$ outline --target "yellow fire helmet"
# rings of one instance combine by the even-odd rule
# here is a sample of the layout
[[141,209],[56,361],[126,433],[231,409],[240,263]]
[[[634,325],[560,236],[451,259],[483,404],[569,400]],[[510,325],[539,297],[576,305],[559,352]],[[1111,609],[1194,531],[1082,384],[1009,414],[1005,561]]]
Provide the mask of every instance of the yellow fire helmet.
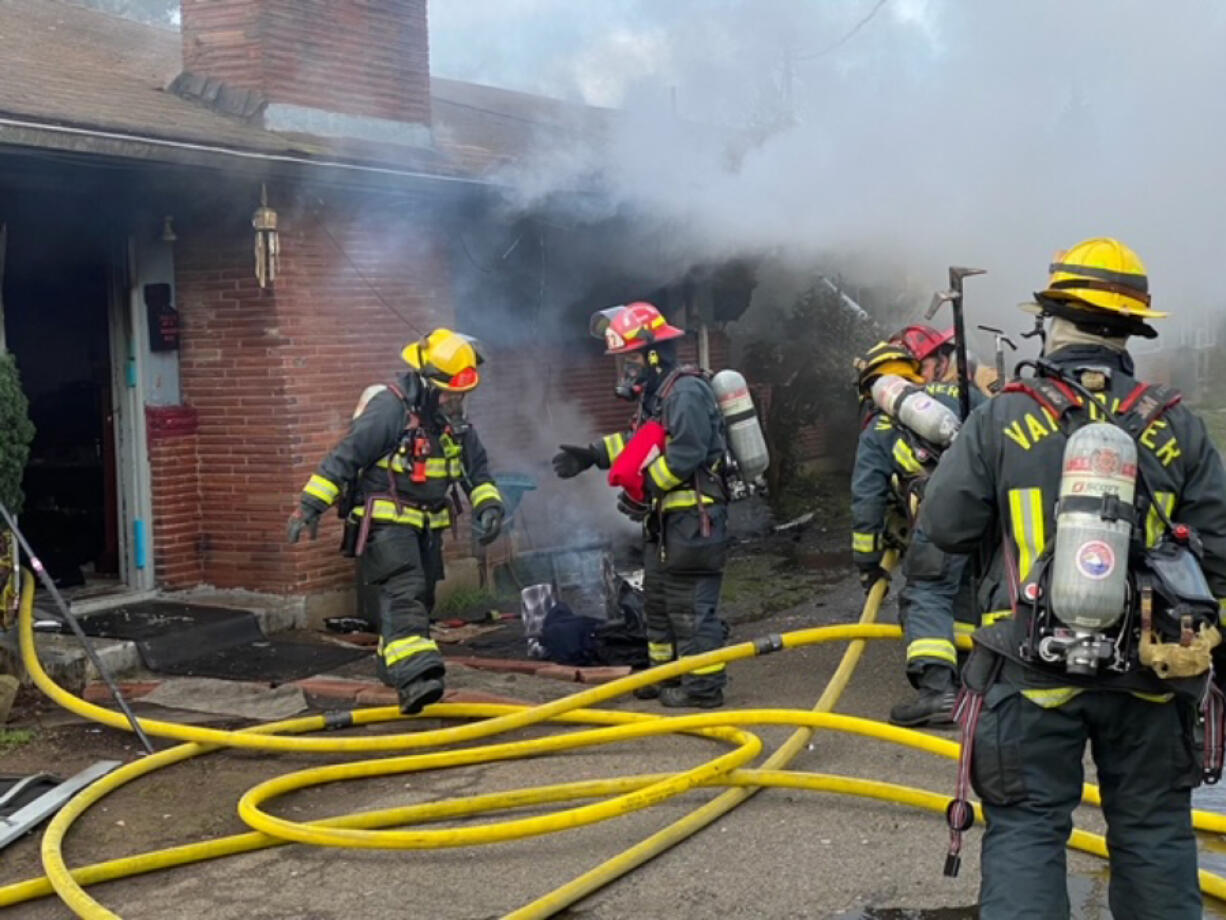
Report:
[[476,339],[441,327],[433,331],[422,339],[406,345],[401,354],[404,361],[421,374],[430,385],[448,392],[468,392],[476,388],[481,380],[477,368],[484,360],[481,347]]
[[853,365],[858,374],[857,386],[862,394],[867,395],[873,384],[879,377],[887,375],[896,375],[915,383],[923,383],[918,360],[903,347],[887,341],[881,341],[869,348],[864,355],[854,360]]
[[1083,305],[1138,319],[1163,318],[1167,313],[1151,310],[1146,268],[1135,252],[1117,239],[1101,237],[1082,241],[1065,251],[1057,253],[1049,267],[1050,276],[1047,287],[1040,295],[1052,300],[1068,302],[1071,306]]

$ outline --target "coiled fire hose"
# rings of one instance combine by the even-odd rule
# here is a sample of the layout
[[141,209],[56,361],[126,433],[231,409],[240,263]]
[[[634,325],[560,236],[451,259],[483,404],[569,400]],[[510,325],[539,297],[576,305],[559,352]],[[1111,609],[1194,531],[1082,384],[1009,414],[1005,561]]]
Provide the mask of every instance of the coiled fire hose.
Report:
[[[40,845],[46,876],[0,887],[0,908],[55,894],[79,917],[119,919],[84,890],[88,885],[295,842],[327,846],[421,849],[493,843],[582,826],[642,809],[699,787],[732,787],[687,817],[555,891],[506,916],[513,918],[549,917],[719,818],[762,787],[777,787],[862,796],[944,813],[951,796],[873,780],[782,770],[818,728],[851,733],[957,758],[958,744],[925,733],[830,712],[850,678],[866,639],[900,639],[899,627],[872,624],[887,589],[883,580],[869,594],[860,625],[809,628],[735,645],[655,668],[536,707],[482,704],[437,704],[425,710],[424,717],[478,721],[430,731],[368,737],[298,737],[311,732],[405,719],[394,706],[304,717],[229,731],[144,719],[139,724],[150,735],[186,742],[124,766],[80,792],[51,820]],[[239,814],[254,831],[68,869],[61,848],[72,823],[109,793],[145,774],[224,747],[316,753],[381,753],[411,750],[415,753],[302,770],[256,785],[240,799]],[[689,770],[540,786],[301,822],[271,816],[262,806],[282,794],[323,783],[506,760],[679,732],[727,742],[732,750]],[[756,709],[670,717],[583,708],[708,665],[837,640],[852,643],[814,710]],[[32,623],[33,578],[25,577],[19,616],[19,639],[25,664],[37,687],[67,710],[117,729],[129,728],[124,715],[75,697],[53,682],[37,660]],[[417,825],[525,807],[589,799],[598,801],[534,817],[447,829],[417,829]],[[429,752],[422,749],[488,738],[544,721],[597,727],[529,740]],[[762,751],[762,741],[741,726],[794,725],[799,730],[757,770],[744,767]],[[1075,829],[1068,845],[1099,856],[1107,855],[1102,837]],[[1193,810],[1193,826],[1203,831],[1226,834],[1226,816]],[[1226,878],[1201,870],[1202,891],[1226,901]],[[1098,789],[1087,784],[1083,801],[1098,805]]]

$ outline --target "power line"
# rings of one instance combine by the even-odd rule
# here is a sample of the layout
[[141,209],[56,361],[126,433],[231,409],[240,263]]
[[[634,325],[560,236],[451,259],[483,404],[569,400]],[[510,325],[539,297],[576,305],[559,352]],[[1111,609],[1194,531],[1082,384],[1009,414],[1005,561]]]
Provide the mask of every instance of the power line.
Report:
[[[409,329],[419,336],[423,335],[421,329],[393,306],[366,276],[339,241],[335,237],[324,222],[321,214],[317,213],[316,218],[317,224],[328,239],[345,260],[356,275],[369,290],[388,311],[407,325]],[[317,198],[317,202],[322,209],[324,203]]]
[[877,2],[864,18],[859,21],[852,29],[836,42],[816,52],[802,55],[795,55],[790,58],[794,61],[806,61],[818,59],[838,49],[848,42],[875,17],[889,0],[877,0]]

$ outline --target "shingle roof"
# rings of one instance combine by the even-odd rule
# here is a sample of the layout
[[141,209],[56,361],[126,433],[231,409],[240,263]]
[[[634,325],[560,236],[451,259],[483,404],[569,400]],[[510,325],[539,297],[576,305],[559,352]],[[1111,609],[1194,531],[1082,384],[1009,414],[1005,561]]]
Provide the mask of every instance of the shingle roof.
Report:
[[259,152],[334,158],[407,167],[445,175],[480,175],[510,160],[528,155],[542,134],[554,139],[600,132],[610,113],[550,99],[449,80],[433,79],[432,93],[435,150],[267,132],[259,123],[220,113],[199,100],[184,99],[168,88],[181,69],[181,37],[176,30],[145,25],[77,5],[69,0],[0,0],[0,58],[4,63],[0,89],[0,116],[44,124],[101,130],[149,138],[207,144]]

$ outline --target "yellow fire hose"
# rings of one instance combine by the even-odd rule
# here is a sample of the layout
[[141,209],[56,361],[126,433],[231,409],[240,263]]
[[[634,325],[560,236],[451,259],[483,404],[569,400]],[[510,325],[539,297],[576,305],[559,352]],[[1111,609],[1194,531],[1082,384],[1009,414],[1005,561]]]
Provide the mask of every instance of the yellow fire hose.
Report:
[[[729,790],[669,826],[526,906],[507,915],[507,920],[532,920],[549,917],[629,872],[696,833],[734,809],[754,795],[762,787],[747,786]],[[860,660],[865,644],[862,639],[851,643],[815,706],[813,713],[829,712],[836,705]],[[767,771],[782,771],[809,742],[815,731],[811,726],[799,729],[767,759],[762,768]],[[870,591],[861,614],[860,625],[868,625],[875,621],[888,587],[888,581],[880,578]],[[898,553],[890,549],[881,562],[885,571],[890,572],[897,563]]]
[[[317,715],[229,731],[140,719],[142,729],[150,734],[187,742],[124,766],[79,793],[53,819],[41,840],[45,876],[0,887],[0,908],[55,893],[81,918],[117,918],[84,891],[84,886],[293,842],[317,845],[416,849],[491,843],[581,826],[643,809],[699,787],[733,787],[677,823],[508,917],[548,917],[705,826],[763,787],[779,787],[867,797],[943,813],[951,797],[909,787],[857,778],[781,770],[820,728],[857,734],[956,758],[956,742],[866,719],[831,714],[858,660],[865,639],[899,639],[899,627],[871,624],[886,590],[883,582],[870,593],[860,625],[815,628],[786,633],[775,642],[758,640],[690,657],[539,706],[437,704],[426,709],[425,717],[479,720],[461,726],[377,737],[296,737],[305,733],[405,719],[394,707],[355,710],[341,717]],[[599,726],[536,739],[374,759],[297,771],[257,785],[240,799],[239,814],[255,831],[141,854],[69,870],[62,855],[63,839],[75,820],[110,792],[155,770],[225,747],[319,753],[357,753],[414,750],[487,738],[543,722]],[[304,824],[268,814],[262,806],[278,796],[323,783],[490,762],[674,733],[692,734],[733,745],[730,751],[683,772],[555,784],[334,817]],[[585,708],[643,686],[719,662],[730,662],[773,651],[835,641],[851,641],[850,648],[814,710],[763,709],[669,717]],[[124,716],[71,695],[52,682],[37,659],[32,624],[33,578],[24,578],[18,629],[22,655],[36,686],[72,712],[116,728],[130,728]],[[447,829],[414,829],[414,825],[583,799],[599,801],[533,817]],[[764,724],[795,725],[800,729],[757,770],[744,767],[762,751],[761,739],[739,727]],[[1075,829],[1068,845],[1105,857],[1103,838]],[[1226,834],[1226,816],[1193,811],[1195,828]],[[1202,891],[1226,901],[1226,878],[1201,871]],[[1086,785],[1085,802],[1098,804],[1097,788]]]

